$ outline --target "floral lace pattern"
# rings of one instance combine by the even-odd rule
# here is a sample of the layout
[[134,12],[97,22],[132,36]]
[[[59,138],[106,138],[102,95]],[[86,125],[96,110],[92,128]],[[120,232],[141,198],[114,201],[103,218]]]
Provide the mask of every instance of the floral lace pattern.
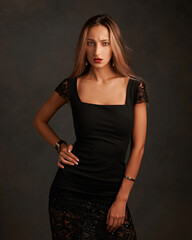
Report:
[[107,225],[106,223],[108,211],[111,205],[111,203],[107,200],[97,200],[93,199],[89,200],[81,199],[74,199],[72,200],[68,199],[64,199],[58,196],[49,197],[49,213],[50,221],[52,236],[52,240],[116,240],[120,240],[124,239],[129,240],[137,240],[136,234],[129,209],[126,204],[126,211],[125,215],[124,224],[119,227],[115,232],[110,232],[106,229]]
[[68,103],[69,101],[69,97],[68,84],[68,80],[67,78],[63,80],[55,89],[55,91],[59,93],[60,96],[64,98]]
[[136,97],[135,104],[145,102],[149,102],[148,95],[146,90],[146,86],[144,80],[140,80],[137,88]]

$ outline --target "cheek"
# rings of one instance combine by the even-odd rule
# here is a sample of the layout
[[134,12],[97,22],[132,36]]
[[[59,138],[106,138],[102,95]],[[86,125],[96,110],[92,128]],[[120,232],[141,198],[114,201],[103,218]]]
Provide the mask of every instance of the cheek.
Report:
[[106,57],[110,59],[112,56],[112,50],[110,49],[106,49],[105,54]]

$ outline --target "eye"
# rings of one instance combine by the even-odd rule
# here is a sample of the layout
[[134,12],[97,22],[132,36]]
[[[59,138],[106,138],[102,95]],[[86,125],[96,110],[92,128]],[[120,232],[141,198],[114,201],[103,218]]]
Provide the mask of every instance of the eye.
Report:
[[91,45],[93,45],[88,43],[93,43],[93,42],[89,42],[86,44]]
[[[104,42],[104,46],[105,45],[109,45],[109,42]],[[105,44],[105,43],[106,43],[107,44]]]

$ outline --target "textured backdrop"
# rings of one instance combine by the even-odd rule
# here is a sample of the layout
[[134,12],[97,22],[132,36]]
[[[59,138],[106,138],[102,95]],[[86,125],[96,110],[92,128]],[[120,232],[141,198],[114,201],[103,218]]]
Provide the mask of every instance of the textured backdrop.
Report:
[[[106,12],[112,16],[118,24],[126,42],[133,50],[131,58],[133,70],[145,79],[148,89],[150,104],[148,111],[148,129],[144,155],[139,173],[128,202],[139,240],[187,240],[192,239],[191,226],[191,151],[191,141],[192,131],[190,118],[192,107],[191,36],[190,1],[138,0],[114,1],[87,1],[40,0],[12,1],[0,1],[0,75],[1,139],[0,148],[1,156],[0,181],[1,240],[46,240],[51,239],[51,234],[48,215],[48,194],[50,186],[56,172],[58,155],[50,145],[37,133],[32,124],[35,115],[40,107],[50,96],[55,87],[67,76],[71,73],[74,61],[75,49],[81,28],[85,21],[94,15]],[[50,121],[50,125],[60,137],[71,143],[75,140],[71,111],[68,105],[64,105]]]

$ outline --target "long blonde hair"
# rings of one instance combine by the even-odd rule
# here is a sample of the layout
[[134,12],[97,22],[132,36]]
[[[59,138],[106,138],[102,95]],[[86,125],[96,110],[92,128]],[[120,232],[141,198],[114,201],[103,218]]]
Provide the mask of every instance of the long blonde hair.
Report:
[[86,50],[85,52],[88,30],[93,26],[102,25],[106,27],[108,29],[110,37],[110,42],[112,49],[112,57],[110,61],[111,65],[114,64],[113,68],[116,73],[122,76],[126,76],[130,75],[135,76],[137,75],[131,70],[129,62],[130,62],[129,55],[131,51],[131,49],[125,44],[119,28],[115,21],[107,14],[101,14],[94,16],[87,20],[83,26],[80,33],[76,50],[75,60],[75,64],[72,72],[69,78],[78,77],[85,74],[85,73],[89,71],[90,65],[88,61],[88,65],[85,65],[86,61],[87,61],[86,56]]

